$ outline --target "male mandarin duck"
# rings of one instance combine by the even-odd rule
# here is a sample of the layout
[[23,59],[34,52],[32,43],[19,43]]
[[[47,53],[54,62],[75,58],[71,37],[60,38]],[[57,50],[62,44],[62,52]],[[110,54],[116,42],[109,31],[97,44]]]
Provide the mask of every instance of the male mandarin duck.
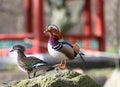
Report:
[[59,64],[54,65],[54,67],[52,66],[48,66],[48,64],[44,61],[37,58],[33,56],[26,57],[25,53],[24,55],[25,47],[21,45],[16,45],[14,46],[13,46],[12,50],[9,51],[12,52],[16,50],[18,55],[17,56],[18,67],[23,71],[27,72],[28,78],[30,79],[31,78],[30,74],[33,73],[33,77],[36,77],[36,72],[40,70],[42,70],[46,72],[52,70],[57,67],[59,67]]
[[67,42],[63,42],[59,41],[62,37],[61,33],[60,33],[59,29],[56,25],[52,24],[50,25],[49,25],[45,31],[44,32],[44,33],[48,33],[49,37],[48,46],[48,50],[49,54],[56,58],[60,58],[58,59],[62,60],[62,64],[59,66],[63,68],[61,69],[65,69],[66,65],[66,61],[68,60],[72,60],[79,54],[81,58],[83,61],[84,63],[85,61],[83,58],[84,53],[81,52],[80,49],[79,45],[77,43],[75,44],[71,44]]

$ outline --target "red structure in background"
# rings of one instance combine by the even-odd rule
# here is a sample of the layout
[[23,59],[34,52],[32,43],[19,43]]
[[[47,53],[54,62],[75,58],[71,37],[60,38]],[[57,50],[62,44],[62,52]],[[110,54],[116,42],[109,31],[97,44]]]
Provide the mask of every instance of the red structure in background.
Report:
[[95,12],[96,10],[95,19],[95,36],[99,38],[97,39],[99,44],[99,46],[98,50],[103,51],[105,51],[105,35],[104,22],[104,1],[102,0],[96,0],[96,7]]
[[[43,0],[24,0],[25,6],[25,11],[26,17],[25,15],[26,21],[26,32],[23,34],[0,34],[0,40],[21,40],[27,38],[33,39],[32,40],[32,48],[28,49],[27,48],[27,53],[43,53],[47,52],[46,43],[47,45],[47,39],[43,33],[44,27],[44,23],[43,4]],[[86,2],[84,12],[85,21],[84,30],[84,34],[82,35],[65,35],[65,39],[66,38],[70,39],[70,42],[75,42],[77,40],[83,40],[83,48],[90,49],[90,40],[94,39],[97,40],[99,45],[98,50],[101,51],[105,51],[105,41],[104,18],[104,13],[103,8],[104,10],[104,4],[103,0],[96,0],[96,5],[95,12],[96,10],[95,19],[95,28],[94,33],[92,33],[91,24],[91,17],[90,4],[90,0],[86,0]],[[3,56],[7,54],[9,52],[5,49],[1,49],[3,50],[0,50],[0,53],[3,53]]]
[[98,49],[96,50],[101,51],[105,51],[105,36],[104,21],[104,1],[102,0],[94,0],[96,1],[95,6],[96,7],[95,10],[95,23],[94,21],[95,25],[94,28],[94,32],[91,31],[93,30],[91,26],[92,26],[91,23],[92,19],[91,21],[91,8],[90,10],[91,5],[91,3],[90,5],[91,0],[86,0],[84,11],[85,22],[83,32],[85,33],[82,35],[75,35],[77,36],[73,35],[64,35],[68,38],[70,38],[70,41],[73,43],[77,41],[75,40],[82,40],[83,42],[83,48],[87,49],[91,49],[90,46],[91,42],[90,44],[90,40],[96,40],[98,43]]
[[[91,22],[91,16],[90,12],[91,14],[90,7],[90,0],[86,0],[86,2],[84,12],[85,19],[84,34],[86,36],[88,36],[87,40],[84,40],[84,45],[83,44],[84,48],[89,49],[90,45],[90,43],[88,39],[91,39],[88,37],[93,37],[94,40],[95,38],[98,42],[98,50],[101,51],[105,51],[105,36],[104,21],[104,1],[102,0],[96,0],[95,7],[96,7],[95,10],[95,22],[94,33],[92,33]],[[84,37],[82,38],[84,39]]]
[[[86,0],[84,11],[85,20],[84,31],[84,35],[89,37],[90,36],[92,35],[91,23],[91,19],[90,8],[90,0]],[[83,47],[86,49],[90,49],[90,40],[86,39],[88,40],[84,39],[86,40],[83,40],[83,44],[84,42]]]

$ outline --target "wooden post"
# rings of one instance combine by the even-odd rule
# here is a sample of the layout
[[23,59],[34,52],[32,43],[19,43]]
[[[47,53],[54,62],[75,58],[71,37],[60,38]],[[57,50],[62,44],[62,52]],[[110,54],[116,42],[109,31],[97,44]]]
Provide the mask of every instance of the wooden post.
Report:
[[[90,0],[86,0],[84,12],[85,21],[84,30],[84,35],[86,36],[90,36],[92,32],[91,31],[91,20],[90,7]],[[83,48],[88,49],[90,49],[90,40],[86,39],[88,40],[83,40]]]
[[96,0],[96,9],[95,22],[95,34],[98,38],[99,36],[98,40],[99,46],[98,50],[101,51],[105,51],[105,35],[104,22],[104,0]]
[[26,28],[25,28],[27,33],[32,33],[32,4],[31,0],[24,0],[24,4],[25,12],[25,22]]
[[33,25],[34,33],[35,37],[33,41],[33,45],[34,53],[43,53],[44,51],[44,49],[43,44],[44,46],[43,39],[44,39],[43,36],[43,22],[44,24],[43,15],[43,0],[32,0],[33,2],[32,1],[33,5]]

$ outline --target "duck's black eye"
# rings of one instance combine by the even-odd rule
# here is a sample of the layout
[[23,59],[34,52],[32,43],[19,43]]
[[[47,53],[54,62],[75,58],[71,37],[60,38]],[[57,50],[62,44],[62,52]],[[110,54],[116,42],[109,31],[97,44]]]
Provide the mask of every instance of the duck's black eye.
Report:
[[52,28],[53,32],[55,29],[56,28]]

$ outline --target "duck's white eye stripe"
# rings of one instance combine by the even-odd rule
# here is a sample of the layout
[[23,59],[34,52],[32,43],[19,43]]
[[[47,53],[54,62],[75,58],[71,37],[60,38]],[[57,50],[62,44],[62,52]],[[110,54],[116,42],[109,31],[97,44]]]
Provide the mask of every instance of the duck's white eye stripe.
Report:
[[51,28],[58,29],[58,27],[56,25],[52,24],[47,26],[49,27],[47,28]]
[[57,26],[53,25],[50,27],[58,29]]

